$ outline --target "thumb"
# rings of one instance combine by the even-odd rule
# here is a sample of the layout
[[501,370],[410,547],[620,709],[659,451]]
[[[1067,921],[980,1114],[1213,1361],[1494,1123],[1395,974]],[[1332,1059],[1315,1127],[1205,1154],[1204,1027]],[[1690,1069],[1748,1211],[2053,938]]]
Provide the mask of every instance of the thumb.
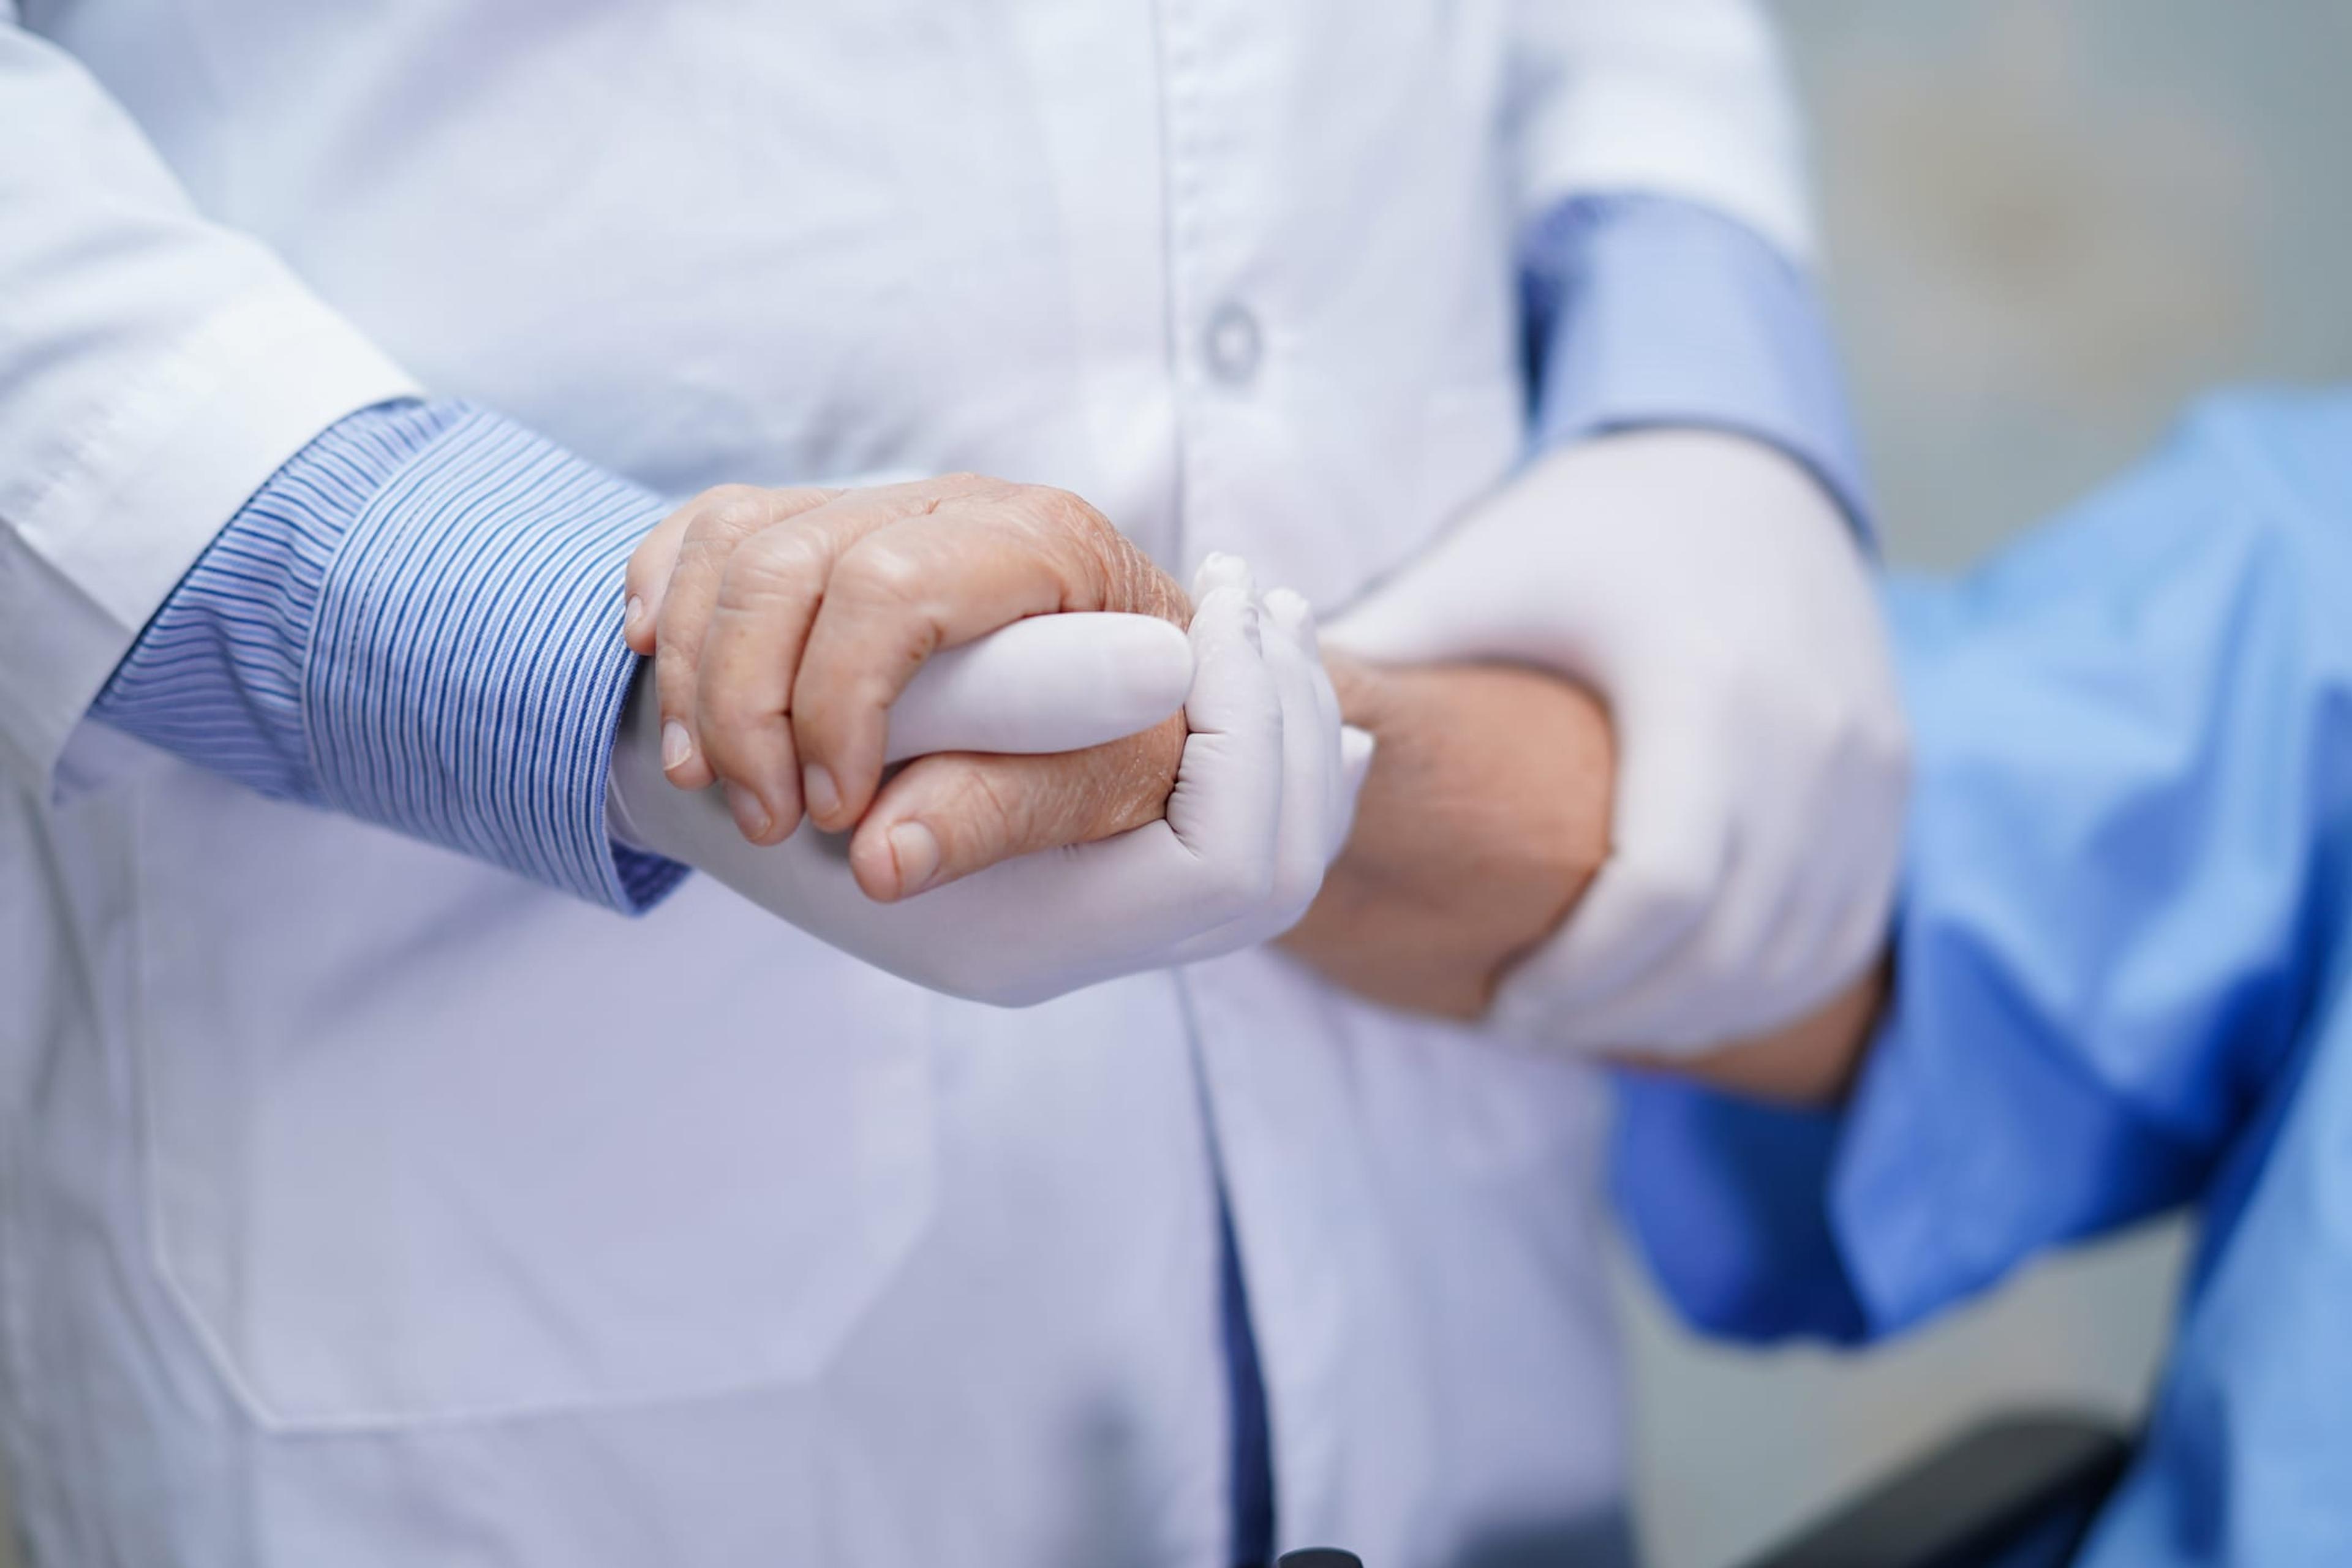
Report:
[[866,896],[886,903],[940,886],[1015,857],[1108,837],[1162,817],[1187,737],[1185,720],[1178,713],[1139,734],[1082,751],[1039,755],[1003,755],[965,752],[936,753],[916,760],[888,782],[853,834],[849,852],[852,870]]

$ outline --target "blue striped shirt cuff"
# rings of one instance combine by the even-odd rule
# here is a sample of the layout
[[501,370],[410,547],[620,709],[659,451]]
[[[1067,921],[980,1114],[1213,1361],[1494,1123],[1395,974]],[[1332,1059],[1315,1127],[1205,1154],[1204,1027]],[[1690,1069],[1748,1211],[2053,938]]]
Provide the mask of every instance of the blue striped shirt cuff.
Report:
[[1616,430],[1668,426],[1721,429],[1766,442],[1806,467],[1838,503],[1866,543],[1873,540],[1863,471],[1833,344],[1818,299],[1805,272],[1742,225],[1703,206],[1663,196],[1622,194],[1565,202],[1529,229],[1519,258],[1535,398],[1534,441],[1538,451]]
[[93,718],[267,794],[343,812],[474,857],[604,906],[635,912],[655,902],[684,875],[684,867],[611,843],[603,819],[611,746],[635,661],[619,637],[623,570],[633,545],[663,510],[658,500],[495,416],[457,402],[384,404],[343,419],[286,464],[237,513],[153,618],[93,707]]

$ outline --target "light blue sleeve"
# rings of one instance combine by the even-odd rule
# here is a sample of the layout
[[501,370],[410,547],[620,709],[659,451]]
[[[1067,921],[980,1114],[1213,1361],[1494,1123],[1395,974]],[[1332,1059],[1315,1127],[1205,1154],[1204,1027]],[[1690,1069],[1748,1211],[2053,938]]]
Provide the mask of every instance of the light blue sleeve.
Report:
[[551,888],[621,910],[643,910],[675,885],[684,868],[611,844],[603,820],[611,744],[635,661],[619,637],[623,568],[636,541],[664,511],[657,499],[492,414],[460,404],[404,402],[360,411],[317,437],[244,505],[155,615],[91,709],[94,719],[271,795],[337,810],[512,869]]
[[1520,269],[1534,401],[1531,433],[1538,450],[1607,432],[1652,426],[1705,427],[1741,434],[1774,446],[1809,468],[1867,538],[1869,526],[1863,474],[1832,342],[1817,294],[1805,272],[1746,226],[1706,207],[1663,196],[1630,194],[1575,198],[1560,205],[1529,229],[1521,247]]
[[1838,1115],[1774,1111],[1644,1075],[1623,1079],[1613,1179],[1624,1215],[1660,1279],[1690,1317],[1725,1333],[1859,1338],[1897,1330],[1990,1285],[2036,1252],[2200,1197],[2225,1235],[2230,1183],[2305,1039],[2322,980],[2340,960],[2352,891],[2352,396],[2241,397],[2209,405],[2165,452],[1964,581],[1896,584],[1889,601],[1916,749],[1916,783],[1895,946],[1895,995],[1851,1102]]

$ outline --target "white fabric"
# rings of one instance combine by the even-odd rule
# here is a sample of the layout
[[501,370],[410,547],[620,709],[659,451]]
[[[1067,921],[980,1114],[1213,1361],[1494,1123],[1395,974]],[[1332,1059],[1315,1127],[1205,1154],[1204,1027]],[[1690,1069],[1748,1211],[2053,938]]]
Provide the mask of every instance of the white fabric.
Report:
[[1544,459],[1327,631],[1329,645],[1396,661],[1507,658],[1584,679],[1608,699],[1619,750],[1611,852],[1572,919],[1507,975],[1494,1006],[1496,1026],[1538,1042],[1581,1048],[1679,1053],[1760,1032],[1799,1016],[1851,980],[1882,946],[1895,889],[1907,790],[1907,733],[1877,599],[1849,524],[1827,494],[1789,459],[1739,437],[1662,431],[1586,443]]
[[[1790,200],[1769,59],[1740,0],[1624,0],[1603,33],[1486,3],[889,4],[325,6],[301,0],[87,0],[24,5],[0,52],[0,1441],[38,1560],[171,1568],[449,1564],[1222,1564],[1228,1447],[1216,1297],[1216,1193],[1230,1197],[1268,1385],[1285,1540],[1345,1542],[1384,1568],[1445,1563],[1612,1501],[1622,1474],[1593,1174],[1599,1091],[1582,1066],[1353,1004],[1261,947],[1005,1013],[925,992],[788,928],[706,878],[632,923],[445,853],[253,795],[86,726],[49,762],[110,659],[242,490],[341,408],[408,384],[481,399],[663,493],[887,468],[985,470],[1081,492],[1176,572],[1226,549],[1321,605],[1343,603],[1510,469],[1522,422],[1508,250],[1520,215],[1664,123],[1694,122],[1645,179],[1759,214]],[[1256,324],[1255,363],[1211,362],[1203,336],[1228,306]]]
[[356,408],[414,390],[413,384],[362,334],[332,313],[263,245],[204,220],[152,148],[73,59],[0,24],[0,763],[21,778],[47,776],[76,723],[155,607],[237,505],[322,426]]
[[[1277,593],[1262,610],[1242,563],[1218,555],[1195,576],[1189,695],[1178,689],[1190,730],[1166,817],[1105,841],[1014,858],[923,895],[887,905],[872,901],[855,885],[842,840],[804,826],[781,845],[762,848],[741,838],[718,787],[685,793],[663,777],[659,715],[644,681],[634,695],[614,764],[609,809],[616,837],[703,869],[793,925],[877,967],[945,994],[1007,1005],[1031,1005],[1110,978],[1222,955],[1280,933],[1303,915],[1347,832],[1371,744],[1361,730],[1344,751],[1337,699],[1316,655],[1303,600]],[[1181,637],[1167,623],[1134,616],[1039,616],[927,664],[894,707],[888,753],[894,760],[932,751],[1047,752],[1118,739],[1168,717],[1161,684],[1176,668],[1154,627]],[[1076,668],[1111,673],[1085,700],[1045,704]]]
[[1511,0],[1517,9],[1516,176],[1522,216],[1531,220],[1548,212],[1564,191],[1665,192],[1717,208],[1762,235],[1799,261],[1811,258],[1812,243],[1799,121],[1768,16],[1759,5],[1667,0],[1629,5],[1621,0]]

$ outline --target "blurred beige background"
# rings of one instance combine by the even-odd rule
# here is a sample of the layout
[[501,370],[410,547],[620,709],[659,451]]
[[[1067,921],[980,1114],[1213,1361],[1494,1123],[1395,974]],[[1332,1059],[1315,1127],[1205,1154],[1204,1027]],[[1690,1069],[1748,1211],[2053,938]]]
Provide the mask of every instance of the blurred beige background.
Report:
[[[1966,564],[2132,460],[2199,388],[2224,381],[2352,379],[2352,2],[2334,0],[1779,0],[1814,122],[1828,287],[1849,367],[1891,557],[1900,566],[1942,569]],[[1832,1499],[1976,1413],[2040,1399],[2127,1413],[2140,1409],[2168,1329],[2183,1239],[2178,1226],[2160,1226],[2039,1269],[2000,1297],[1891,1348],[1853,1358],[1802,1349],[1759,1354],[1699,1345],[1665,1320],[1633,1268],[1619,1270],[1641,1388],[1638,1503],[1652,1568],[1727,1568]]]

